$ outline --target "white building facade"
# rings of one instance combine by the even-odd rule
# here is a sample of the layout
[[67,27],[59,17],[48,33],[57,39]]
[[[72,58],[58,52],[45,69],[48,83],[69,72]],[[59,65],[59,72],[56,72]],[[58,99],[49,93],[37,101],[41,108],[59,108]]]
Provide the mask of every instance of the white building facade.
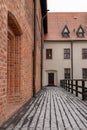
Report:
[[[61,39],[59,35],[57,36],[59,37],[55,36],[57,32],[56,29],[51,30],[51,27],[54,27],[55,29],[56,25],[54,21],[52,22],[54,14],[49,14],[48,19],[48,33],[45,37],[43,52],[43,86],[48,86],[46,85],[55,86],[60,86],[60,80],[65,79],[87,79],[87,45],[86,31],[86,29],[84,33],[84,29],[83,29],[85,25],[83,26],[82,31],[79,25],[82,23],[79,23],[77,29],[76,27],[71,30],[70,26],[69,24],[69,28],[67,23],[67,29],[65,23],[64,18],[63,23],[63,24],[60,31],[61,37]],[[71,32],[72,30],[74,34],[72,38],[71,36]],[[67,14],[66,12],[66,16],[64,16],[66,19]],[[69,37],[65,35],[69,34]],[[73,18],[75,15],[76,14],[73,14]],[[56,21],[57,25],[59,24]],[[53,24],[54,26],[51,25]],[[69,13],[68,15],[70,15]],[[82,24],[84,24],[83,22]],[[55,16],[56,18],[56,15]],[[49,21],[50,20],[52,21]],[[72,24],[71,25],[72,27]]]
[[[70,78],[77,79],[83,79],[83,70],[86,69],[87,69],[87,59],[83,59],[82,54],[83,56],[83,54],[82,50],[87,48],[87,41],[83,42],[84,41],[70,42],[72,43],[68,42],[60,42],[56,41],[55,43],[55,41],[49,42],[50,41],[46,41],[44,42],[43,57],[43,86],[50,85],[49,82],[51,82],[49,78],[50,78],[49,75],[51,73],[53,73],[53,77],[50,77],[55,81],[51,81],[54,83],[51,85],[55,85],[59,86],[60,84],[60,80],[65,79],[65,73],[66,73],[65,71],[70,69]],[[46,50],[48,49],[52,49],[52,59],[47,59],[46,56]],[[66,49],[70,49],[70,57],[69,59],[65,59],[64,56],[64,50]]]

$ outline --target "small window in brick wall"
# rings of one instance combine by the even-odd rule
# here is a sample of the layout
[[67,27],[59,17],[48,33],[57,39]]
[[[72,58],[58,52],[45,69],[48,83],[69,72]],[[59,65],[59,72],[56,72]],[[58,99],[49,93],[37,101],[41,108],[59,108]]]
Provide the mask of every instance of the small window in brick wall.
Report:
[[46,49],[46,59],[52,59],[52,49]]
[[87,79],[87,68],[84,68],[82,69],[83,73],[82,71],[83,77],[83,79]]

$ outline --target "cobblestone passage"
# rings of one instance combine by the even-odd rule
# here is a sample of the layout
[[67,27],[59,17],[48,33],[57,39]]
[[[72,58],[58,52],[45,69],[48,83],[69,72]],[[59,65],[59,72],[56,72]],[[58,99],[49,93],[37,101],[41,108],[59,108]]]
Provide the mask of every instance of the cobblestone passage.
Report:
[[19,111],[0,128],[0,130],[87,130],[87,102],[85,101],[80,100],[79,98],[65,91],[64,89],[55,87],[46,87],[48,88],[44,88],[41,92],[36,95],[36,98],[34,98],[30,101],[25,104]]

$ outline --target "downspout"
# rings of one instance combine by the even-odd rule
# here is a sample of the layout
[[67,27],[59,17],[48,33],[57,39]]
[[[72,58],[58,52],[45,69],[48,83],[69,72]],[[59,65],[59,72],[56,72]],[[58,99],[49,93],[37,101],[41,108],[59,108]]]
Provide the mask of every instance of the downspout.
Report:
[[43,74],[43,18],[41,18],[41,88],[42,90],[42,86]]
[[34,0],[34,41],[33,54],[33,97],[35,97],[36,91],[35,80],[36,82],[36,0]]
[[43,42],[44,44],[43,35],[44,31],[43,28],[43,24],[45,17],[46,19],[47,13],[49,10],[46,10],[46,13],[43,17],[42,15],[41,22],[41,90],[43,86],[42,87],[43,74],[43,44],[44,46]]
[[71,41],[71,78],[73,81],[73,41]]

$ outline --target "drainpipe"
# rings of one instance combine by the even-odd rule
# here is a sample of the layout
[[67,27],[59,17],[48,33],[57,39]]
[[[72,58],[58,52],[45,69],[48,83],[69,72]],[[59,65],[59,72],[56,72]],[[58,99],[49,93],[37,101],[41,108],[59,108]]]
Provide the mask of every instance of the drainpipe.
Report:
[[42,90],[42,85],[43,75],[43,71],[42,73],[43,69],[43,19],[41,17],[41,88]]
[[71,41],[71,78],[73,81],[73,41]]
[[36,0],[34,0],[34,41],[33,54],[33,97],[35,97],[36,91],[35,80],[36,82]]
[[46,13],[41,19],[41,88],[42,90],[42,86],[43,74],[43,41],[44,43],[43,36],[44,31],[43,28],[43,22],[46,17],[49,10],[45,10],[46,12]]

